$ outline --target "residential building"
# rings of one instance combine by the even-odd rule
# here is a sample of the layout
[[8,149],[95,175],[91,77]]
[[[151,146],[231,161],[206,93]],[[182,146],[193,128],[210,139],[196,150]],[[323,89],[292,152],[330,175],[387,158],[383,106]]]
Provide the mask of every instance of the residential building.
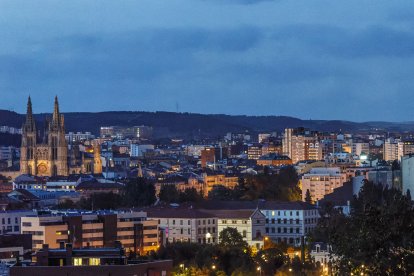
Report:
[[165,238],[167,243],[182,242],[190,242],[202,244],[213,244],[217,243],[218,236],[217,227],[217,216],[200,210],[184,207],[165,207],[163,208],[151,208],[146,210],[149,219],[158,220],[159,227],[164,232]]
[[135,144],[131,144],[130,147],[130,156],[133,157],[143,157],[144,155],[147,151],[153,151],[155,147],[154,146],[154,145]]
[[36,264],[31,266],[15,266],[10,269],[10,276],[27,276],[42,275],[46,276],[63,275],[94,275],[98,276],[111,275],[136,276],[137,275],[154,275],[167,276],[171,275],[173,264],[171,260],[153,261],[143,261],[139,263],[133,263],[129,264],[124,250],[121,245],[117,244],[113,247],[97,248],[73,248],[71,244],[66,244],[62,243],[58,249],[51,249],[46,243],[40,250],[36,252],[35,256]]
[[11,210],[9,211],[0,211],[0,235],[3,234],[20,234],[21,232],[21,217],[36,215],[38,211],[24,210]]
[[265,216],[266,220],[265,231],[265,235],[270,238],[275,242],[280,243],[282,242],[291,246],[300,246],[304,240],[304,237],[311,233],[316,226],[320,217],[318,210],[315,206],[304,202],[279,202],[265,201],[260,206],[261,211]]
[[253,144],[255,145],[250,145],[248,146],[248,150],[247,155],[248,153],[248,159],[253,160],[258,160],[262,154],[262,145],[258,144]]
[[145,212],[110,212],[84,213],[56,212],[55,214],[36,216],[28,216],[22,218],[22,234],[33,234],[33,250],[38,250],[42,248],[42,244],[48,244],[50,248],[59,248],[61,242],[73,244],[74,248],[89,247],[95,248],[110,247],[114,246],[115,241],[120,241],[127,253],[134,253],[143,255],[158,248],[159,244],[159,240],[158,221],[147,220]]
[[307,174],[303,175],[301,180],[302,188],[302,198],[304,202],[306,197],[306,192],[309,190],[312,201],[315,202],[323,198],[327,194],[332,193],[334,189],[339,187],[343,185],[343,183],[347,181],[346,173],[342,173],[340,169],[336,167],[330,168],[320,168],[314,168]]
[[399,152],[398,142],[393,139],[387,139],[384,143],[383,147],[385,148],[383,149],[384,155],[384,160],[386,161],[388,161],[401,160],[398,158]]
[[32,236],[27,234],[4,234],[0,236],[0,264],[14,265],[17,261],[17,258],[20,262],[26,259],[31,260]]
[[257,165],[264,166],[281,166],[292,165],[292,161],[288,156],[273,154],[267,154],[269,155],[264,155],[260,157],[257,161]]
[[224,229],[229,228],[235,228],[242,236],[244,241],[246,241],[248,245],[256,250],[260,250],[263,246],[263,240],[265,236],[265,225],[266,219],[263,213],[258,209],[253,210],[214,210],[214,213],[217,217],[217,231],[219,235]]
[[317,132],[311,131],[307,129],[301,128],[295,129],[286,129],[284,133],[283,144],[283,154],[289,156],[292,160],[293,163],[306,160],[323,160],[322,151],[322,147],[319,142]]
[[413,196],[414,188],[414,155],[408,155],[403,157],[402,157],[401,161],[402,177],[402,190],[403,194],[407,194],[409,190],[412,197]]

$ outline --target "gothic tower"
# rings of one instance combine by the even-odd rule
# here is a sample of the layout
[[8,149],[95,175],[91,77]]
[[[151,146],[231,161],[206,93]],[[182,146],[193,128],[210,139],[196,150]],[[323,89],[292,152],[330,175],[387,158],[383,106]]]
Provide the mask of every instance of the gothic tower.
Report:
[[68,148],[67,143],[65,137],[64,116],[60,114],[59,109],[59,105],[57,95],[55,99],[53,116],[51,121],[49,125],[47,139],[50,167],[49,166],[50,175],[54,176],[58,175],[63,176],[68,176]]
[[29,96],[27,105],[27,109],[26,120],[22,127],[22,139],[21,148],[20,169],[22,174],[32,174],[37,175],[35,163],[36,156],[37,134],[36,128],[35,121],[33,117],[31,97]]

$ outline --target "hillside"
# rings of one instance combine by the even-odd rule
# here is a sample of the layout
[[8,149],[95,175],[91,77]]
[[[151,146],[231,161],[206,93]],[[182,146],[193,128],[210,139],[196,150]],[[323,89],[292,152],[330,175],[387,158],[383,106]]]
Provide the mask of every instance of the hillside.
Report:
[[[376,128],[386,131],[410,131],[414,130],[414,123],[364,122],[366,123],[357,123],[348,121],[328,120],[302,120],[297,118],[282,116],[235,116],[219,114],[210,115],[187,113],[161,112],[105,112],[93,113],[84,112],[80,113],[64,113],[65,117],[65,122],[67,131],[90,131],[95,134],[99,134],[99,130],[100,126],[106,126],[117,125],[124,126],[145,125],[154,126],[156,137],[174,137],[191,138],[197,135],[213,137],[221,136],[228,132],[243,132],[248,131],[254,133],[265,131],[282,131],[287,127],[297,127],[301,126],[323,131],[336,131],[340,130],[353,132],[358,131],[364,131]],[[20,127],[24,121],[26,115],[4,110],[0,110],[0,125],[4,125]],[[38,124],[40,130],[46,117],[51,114],[36,114],[35,118]]]

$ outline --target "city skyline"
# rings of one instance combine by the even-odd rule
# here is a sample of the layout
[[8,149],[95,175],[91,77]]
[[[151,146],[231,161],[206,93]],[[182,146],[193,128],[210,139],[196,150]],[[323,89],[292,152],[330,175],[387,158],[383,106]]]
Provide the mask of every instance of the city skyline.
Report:
[[337,119],[355,121],[410,121],[414,116],[411,106],[414,96],[410,91],[414,86],[412,74],[408,69],[413,65],[414,44],[413,23],[409,8],[414,4],[407,1],[392,2],[378,1],[374,5],[353,1],[332,4],[327,1],[315,1],[311,7],[304,2],[237,0],[228,1],[224,4],[217,0],[192,1],[174,0],[167,3],[160,1],[127,1],[122,4],[88,2],[53,2],[21,3],[17,1],[0,3],[0,35],[4,38],[0,48],[0,108],[25,113],[22,104],[30,93],[36,102],[36,113],[48,112],[51,108],[48,100],[58,94],[64,112],[94,111],[174,111],[207,114],[274,115],[290,116],[305,119]]

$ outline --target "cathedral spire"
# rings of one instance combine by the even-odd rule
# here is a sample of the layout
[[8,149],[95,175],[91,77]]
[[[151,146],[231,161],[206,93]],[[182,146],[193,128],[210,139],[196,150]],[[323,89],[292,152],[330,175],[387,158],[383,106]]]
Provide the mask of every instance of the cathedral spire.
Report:
[[32,107],[31,97],[29,95],[28,100],[27,106],[26,121],[26,125],[32,132],[34,128],[34,123]]
[[56,125],[60,125],[60,118],[59,107],[58,98],[59,97],[55,96],[54,109],[52,121],[52,124]]

